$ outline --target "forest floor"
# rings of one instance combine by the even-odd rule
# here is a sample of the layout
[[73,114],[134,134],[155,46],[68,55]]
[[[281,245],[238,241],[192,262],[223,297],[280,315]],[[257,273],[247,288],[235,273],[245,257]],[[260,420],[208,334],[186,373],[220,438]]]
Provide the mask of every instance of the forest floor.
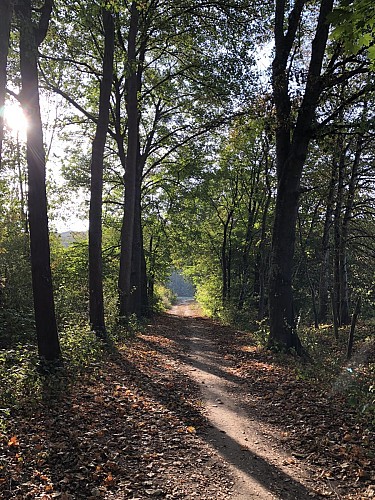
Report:
[[45,384],[42,400],[33,405],[20,407],[12,412],[9,428],[3,433],[0,451],[0,497],[6,499],[141,499],[156,498],[179,499],[263,499],[300,500],[313,498],[356,499],[375,498],[374,437],[368,427],[363,425],[334,388],[328,392],[297,375],[296,367],[271,353],[258,348],[249,335],[201,317],[197,304],[183,301],[167,314],[160,315],[139,334],[118,348],[112,346],[103,360],[73,384],[61,378]]

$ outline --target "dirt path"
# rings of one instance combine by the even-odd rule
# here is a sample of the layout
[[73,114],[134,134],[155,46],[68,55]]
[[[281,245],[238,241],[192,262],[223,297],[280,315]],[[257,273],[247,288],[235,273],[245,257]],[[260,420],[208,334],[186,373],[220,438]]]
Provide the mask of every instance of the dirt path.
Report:
[[230,362],[219,353],[218,347],[212,337],[212,324],[199,317],[196,305],[191,301],[185,301],[171,309],[170,314],[186,318],[180,342],[184,345],[186,354],[184,360],[186,372],[196,383],[200,384],[204,409],[210,424],[207,439],[219,453],[228,466],[234,478],[232,499],[269,499],[296,500],[317,497],[312,488],[312,483],[307,474],[298,464],[296,458],[287,454],[266,437],[260,424],[246,411],[243,403],[247,397],[242,386],[243,381],[231,373]]
[[19,401],[19,406],[13,408],[5,432],[0,429],[0,498],[6,500],[51,500],[56,497],[62,500],[145,500],[149,498],[213,500],[261,499],[298,500],[329,497],[340,500],[362,500],[375,497],[373,435],[367,428],[361,429],[355,416],[338,398],[297,377],[292,360],[287,363],[270,352],[258,349],[251,335],[203,318],[194,303],[186,302],[150,321],[143,331],[117,345],[110,345],[77,377],[41,378],[36,397]]

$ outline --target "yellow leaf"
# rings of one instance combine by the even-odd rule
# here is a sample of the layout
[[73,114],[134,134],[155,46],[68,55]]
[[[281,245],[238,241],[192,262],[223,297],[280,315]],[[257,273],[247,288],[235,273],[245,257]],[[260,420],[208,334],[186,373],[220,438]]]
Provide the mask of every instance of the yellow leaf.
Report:
[[186,430],[190,433],[194,434],[195,432],[196,434],[196,430],[195,427],[191,426],[188,426]]

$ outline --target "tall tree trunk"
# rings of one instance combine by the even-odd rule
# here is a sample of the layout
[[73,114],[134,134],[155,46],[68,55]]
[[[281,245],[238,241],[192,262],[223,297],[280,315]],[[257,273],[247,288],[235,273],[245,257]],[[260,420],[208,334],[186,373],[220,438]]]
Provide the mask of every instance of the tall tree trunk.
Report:
[[43,143],[43,132],[40,111],[37,60],[38,46],[43,39],[47,30],[53,1],[46,1],[42,9],[38,29],[34,28],[32,19],[31,0],[21,0],[18,5],[18,10],[20,21],[20,64],[22,88],[22,107],[29,124],[27,131],[27,141],[28,189],[29,221],[32,279],[35,317],[39,354],[41,358],[49,361],[56,360],[61,357],[55,314],[50,263],[50,254],[45,176],[45,153]]
[[318,319],[319,323],[326,323],[328,319],[328,314],[330,306],[329,295],[330,271],[330,235],[332,223],[332,219],[334,210],[334,196],[337,178],[337,164],[333,160],[332,165],[330,181],[329,185],[325,215],[323,232],[321,244],[321,257],[319,283],[319,312]]
[[131,15],[128,42],[128,69],[130,74],[127,80],[127,90],[126,103],[128,119],[127,151],[125,173],[124,177],[125,187],[124,214],[121,236],[121,243],[120,266],[118,286],[119,290],[119,313],[120,317],[125,317],[133,313],[131,296],[132,290],[131,284],[132,262],[135,219],[136,186],[137,178],[137,168],[139,157],[139,122],[138,99],[138,79],[136,63],[136,55],[137,57],[136,44],[138,31],[139,13],[136,2],[132,2],[131,9]]
[[344,185],[345,163],[346,151],[343,146],[342,138],[340,136],[337,146],[340,156],[338,162],[338,176],[336,196],[336,203],[334,213],[334,251],[333,286],[334,290],[333,295],[335,299],[335,309],[337,313],[338,326],[342,326],[341,315],[341,310],[340,306],[341,302],[341,282],[342,284],[341,275],[341,249],[342,245],[341,241],[342,231],[342,217],[343,195]]
[[4,128],[4,113],[5,99],[7,76],[7,63],[10,32],[10,28],[13,6],[11,0],[1,0],[0,5],[0,166],[1,168],[2,156],[2,148]]
[[102,14],[105,41],[103,63],[103,77],[100,85],[99,112],[95,135],[92,146],[91,169],[91,192],[89,218],[89,308],[91,329],[100,337],[106,337],[106,331],[104,313],[102,260],[102,200],[104,151],[109,121],[110,98],[112,85],[113,73],[114,43],[114,20],[111,12],[103,7]]
[[266,274],[269,267],[268,263],[269,259],[269,252],[266,252],[266,241],[268,221],[268,214],[272,196],[272,192],[269,168],[269,144],[266,138],[263,145],[265,156],[265,183],[267,191],[265,198],[262,216],[260,240],[256,261],[257,270],[259,281],[259,289],[258,310],[257,319],[260,321],[264,319],[266,312],[266,290],[267,278]]
[[141,310],[142,316],[149,316],[151,312],[150,310],[149,301],[148,288],[147,269],[145,252],[143,244],[143,231],[141,231],[141,278],[140,282],[141,290]]
[[356,147],[355,156],[352,165],[348,189],[348,193],[343,218],[341,229],[340,248],[340,319],[342,325],[347,325],[351,323],[350,312],[348,281],[348,268],[347,247],[349,228],[354,202],[355,195],[357,187],[358,176],[358,172],[362,151],[362,146],[363,138],[359,135],[356,142]]
[[[247,218],[247,226],[246,231],[245,242],[242,253],[242,268],[240,273],[241,277],[241,284],[238,302],[238,310],[242,310],[244,305],[245,300],[248,296],[250,275],[250,249],[252,244],[253,238],[253,233],[257,204],[254,198],[254,183],[253,181],[250,193],[250,198],[248,203]],[[255,182],[259,181],[258,178]]]
[[135,190],[134,227],[133,245],[132,254],[131,291],[130,303],[131,301],[131,312],[135,314],[138,317],[142,317],[142,257],[143,241],[142,234],[141,211],[141,178],[139,170],[139,160],[137,163],[137,176]]
[[26,206],[26,199],[24,186],[25,178],[21,162],[21,147],[19,137],[19,133],[17,130],[16,139],[16,162],[18,182],[19,186],[20,208],[20,216],[23,229],[26,235],[29,233],[28,220],[28,216]]
[[278,184],[272,240],[272,250],[269,293],[270,311],[270,326],[269,347],[286,350],[293,348],[300,354],[303,350],[297,334],[293,302],[292,279],[293,262],[296,233],[296,227],[300,190],[300,181],[309,145],[312,125],[319,97],[322,90],[321,71],[328,35],[329,25],[326,17],[333,9],[333,0],[321,0],[320,11],[314,40],[312,44],[311,56],[304,95],[298,113],[296,124],[292,127],[291,107],[288,91],[288,62],[296,35],[303,7],[306,2],[297,0],[289,16],[288,29],[284,35],[285,15],[285,0],[277,0],[276,5],[275,28],[275,57],[273,63],[273,92],[276,109],[277,121],[276,140],[277,172]]
[[231,259],[230,242],[231,226],[233,215],[233,209],[227,215],[226,221],[223,221],[223,237],[221,247],[221,259],[222,281],[222,303],[224,304],[230,297],[230,281]]

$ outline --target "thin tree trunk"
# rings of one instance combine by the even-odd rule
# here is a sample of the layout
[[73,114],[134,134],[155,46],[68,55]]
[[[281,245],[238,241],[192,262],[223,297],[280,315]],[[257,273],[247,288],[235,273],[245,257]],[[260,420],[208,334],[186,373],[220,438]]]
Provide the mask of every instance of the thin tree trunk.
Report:
[[146,279],[148,300],[152,301],[154,296],[155,277],[155,273],[154,271],[155,267],[154,248],[154,244],[153,246],[154,239],[153,235],[150,236],[149,247],[149,268],[148,279],[147,281]]
[[147,269],[145,253],[143,243],[143,230],[141,233],[141,310],[142,316],[149,316],[151,313],[149,302],[148,288],[147,283],[148,283],[147,274]]
[[266,240],[268,217],[269,208],[271,203],[272,193],[268,161],[268,152],[269,145],[267,140],[266,142],[266,151],[265,182],[267,189],[267,193],[263,210],[261,228],[260,244],[259,245],[257,259],[256,259],[259,275],[259,293],[258,312],[257,317],[259,321],[264,319],[266,311],[266,282],[267,284],[266,274],[268,267],[267,262],[270,256],[266,257]]
[[348,193],[343,218],[341,229],[340,248],[340,302],[341,322],[344,326],[350,323],[350,316],[349,309],[350,307],[349,300],[348,279],[347,244],[350,220],[354,204],[354,200],[357,187],[358,172],[362,151],[362,136],[358,136],[354,160],[353,160],[351,172],[348,189]]
[[28,217],[26,207],[26,200],[24,186],[24,177],[22,169],[21,160],[21,151],[19,138],[19,134],[17,131],[16,140],[16,156],[17,172],[19,188],[20,204],[20,214],[22,226],[25,234],[29,234],[28,221]]
[[358,317],[360,313],[361,307],[361,297],[358,297],[354,312],[353,313],[351,321],[351,326],[348,340],[347,353],[347,360],[351,359],[354,341],[354,337],[355,329]]
[[329,307],[329,286],[330,278],[329,280],[330,258],[330,235],[332,223],[334,200],[334,195],[337,177],[337,165],[335,161],[333,161],[327,199],[327,204],[326,208],[323,233],[321,245],[321,259],[319,285],[319,315],[318,317],[319,323],[327,323]]
[[41,358],[50,361],[59,359],[61,355],[56,323],[50,262],[50,252],[48,226],[45,173],[45,153],[43,143],[43,132],[40,111],[37,60],[38,45],[43,39],[48,27],[48,22],[52,7],[52,2],[46,1],[42,10],[39,26],[39,31],[35,29],[32,21],[31,0],[23,0],[18,4],[20,23],[20,64],[22,88],[22,107],[29,124],[27,131],[27,138],[28,192],[30,243],[33,293],[36,326],[39,354]]
[[337,341],[339,337],[339,323],[338,319],[337,302],[335,295],[335,291],[333,286],[331,297],[332,312],[333,326],[334,336]]
[[114,49],[114,20],[111,12],[103,7],[102,14],[105,41],[103,63],[103,75],[100,87],[99,108],[99,113],[96,131],[92,146],[91,169],[91,192],[89,218],[89,308],[91,329],[100,337],[106,337],[106,332],[104,312],[102,259],[102,204],[104,151],[109,121],[110,98],[112,85]]
[[11,0],[1,0],[0,5],[0,168],[2,161],[2,148],[4,129],[4,111],[7,77],[7,65],[10,31],[10,26],[13,8]]
[[239,297],[238,302],[238,310],[242,310],[244,305],[245,300],[248,294],[249,287],[250,269],[250,265],[249,258],[250,250],[253,238],[253,231],[255,216],[256,206],[253,199],[254,193],[253,185],[250,194],[250,199],[248,205],[248,214],[246,234],[245,238],[245,242],[242,255],[241,285]]
[[222,279],[222,301],[223,305],[229,298],[230,294],[230,275],[229,277],[230,269],[230,252],[229,248],[230,244],[230,226],[233,215],[233,209],[228,213],[227,218],[223,224],[223,237],[221,247],[221,257]]
[[[315,291],[311,277],[309,272],[308,263],[308,258],[306,250],[306,245],[303,240],[302,230],[300,217],[298,217],[299,239],[301,251],[303,258],[307,280],[309,285],[311,295],[313,312],[314,321],[314,325],[318,330],[319,326],[318,317],[318,313],[316,305],[316,296]],[[316,207],[314,212],[314,216],[312,220],[311,227],[307,239],[308,240],[311,235],[311,231],[312,227],[316,224],[316,215],[320,202]]]
[[335,301],[335,309],[337,313],[338,326],[342,326],[341,303],[341,239],[342,232],[341,227],[342,223],[342,219],[341,215],[343,202],[344,177],[345,169],[345,157],[346,153],[343,146],[341,137],[339,140],[338,149],[340,156],[338,163],[338,179],[336,197],[336,204],[334,212],[334,254],[333,285]]

